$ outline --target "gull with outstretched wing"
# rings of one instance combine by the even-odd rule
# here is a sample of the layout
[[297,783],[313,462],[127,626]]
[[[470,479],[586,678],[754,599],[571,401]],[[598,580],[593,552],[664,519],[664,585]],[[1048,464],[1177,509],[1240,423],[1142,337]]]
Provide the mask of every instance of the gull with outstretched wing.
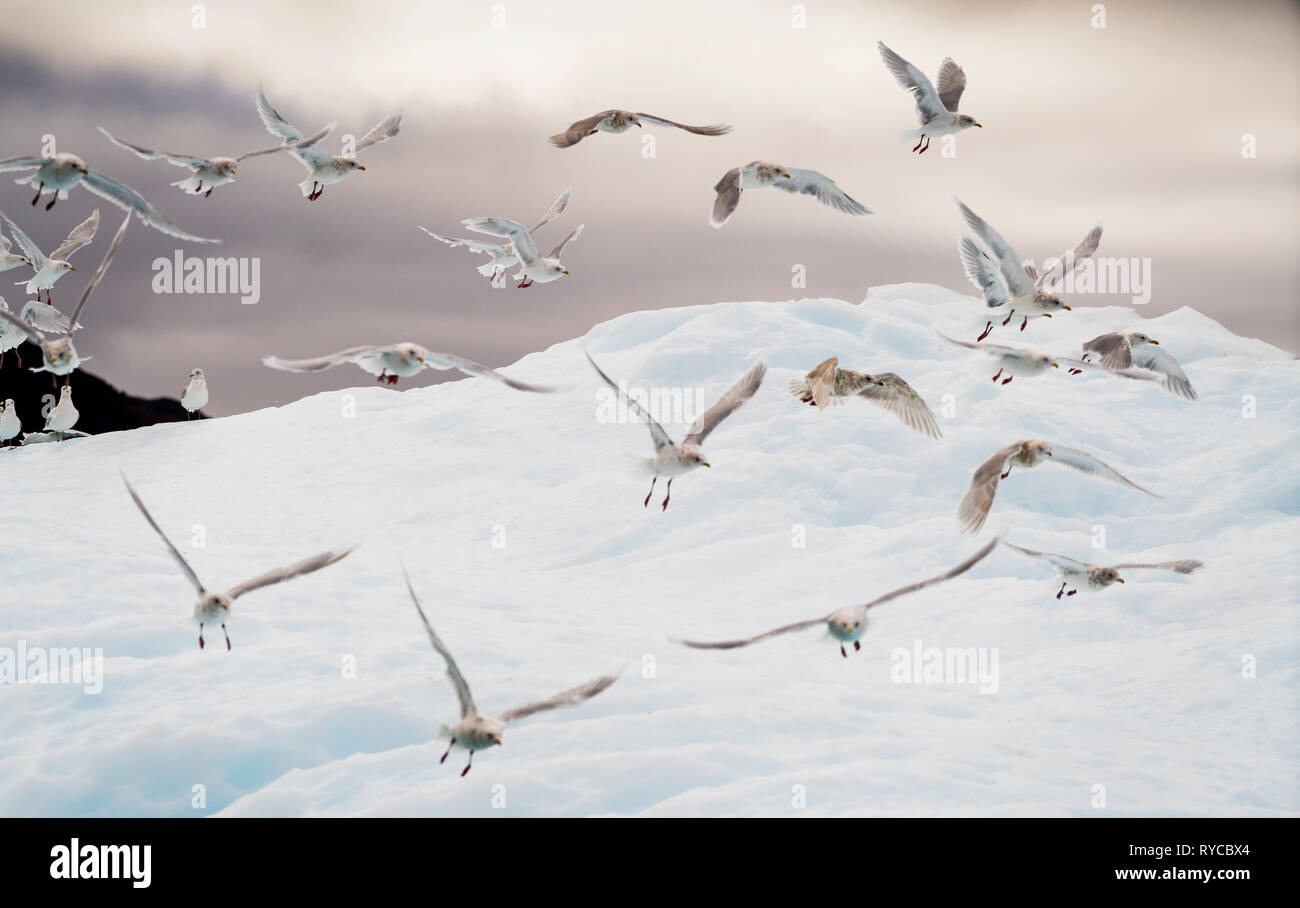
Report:
[[730,133],[734,127],[727,124],[716,124],[704,126],[691,126],[648,114],[616,109],[610,109],[572,123],[564,132],[551,136],[549,140],[552,145],[561,148],[566,148],[577,144],[585,138],[600,132],[620,134],[634,127],[641,127],[646,124],[680,129],[693,134],[708,136],[720,136]]
[[33,240],[6,215],[0,212],[0,218],[6,223],[34,272],[29,280],[15,282],[24,287],[28,295],[35,294],[39,302],[41,289],[46,291],[46,301],[52,305],[51,288],[64,274],[77,269],[68,260],[72,254],[92,241],[98,228],[100,219],[99,210],[95,209],[92,214],[71,231],[63,242],[46,257]]
[[771,187],[793,194],[809,195],[824,205],[854,217],[875,213],[851,197],[836,185],[834,181],[818,171],[793,169],[764,161],[755,161],[742,167],[733,168],[725,173],[714,187],[715,199],[710,218],[711,227],[720,228],[731,219],[737,208],[744,189]]
[[802,402],[821,409],[834,405],[842,405],[847,397],[861,397],[891,412],[912,429],[933,438],[942,437],[936,418],[921,396],[901,377],[893,373],[868,373],[838,368],[838,357],[832,356],[818,365],[803,378],[789,381],[788,392]]
[[1110,333],[1099,336],[1083,344],[1084,356],[1089,359],[1094,357],[1102,367],[1110,369],[1127,369],[1134,368],[1148,370],[1170,393],[1188,400],[1197,400],[1198,396],[1186,374],[1173,356],[1163,349],[1158,342],[1142,332]]
[[[508,269],[521,262],[512,242],[501,243],[490,243],[469,239],[442,235],[429,230],[423,226],[417,225],[423,231],[433,238],[453,248],[463,247],[474,253],[490,255],[490,262],[476,267],[480,274],[488,278],[492,284],[500,284]],[[532,227],[527,230],[530,235],[555,219],[565,210],[572,194],[572,186],[560,194],[540,220]]]
[[377,376],[377,381],[395,385],[400,377],[410,377],[427,368],[438,370],[456,369],[468,375],[490,378],[517,390],[546,393],[556,390],[551,387],[530,384],[515,380],[477,362],[451,354],[431,351],[418,344],[405,342],[396,344],[360,346],[310,359],[288,360],[274,356],[264,357],[263,364],[271,368],[283,371],[302,373],[320,372],[345,363],[353,363],[369,373]]
[[1062,585],[1054,597],[1059,600],[1064,596],[1073,596],[1080,591],[1098,592],[1116,583],[1126,583],[1119,571],[1136,570],[1159,570],[1188,575],[1203,566],[1203,562],[1195,559],[1183,559],[1154,563],[1123,563],[1106,566],[1075,560],[1067,556],[1028,549],[1004,541],[1005,546],[1025,556],[1045,560],[1053,566]]
[[909,141],[914,138],[918,140],[912,151],[920,155],[929,149],[930,137],[955,134],[971,127],[983,127],[973,117],[957,113],[960,98],[966,86],[966,73],[950,58],[944,59],[938,72],[938,89],[918,68],[886,46],[883,42],[878,42],[877,47],[885,64],[900,85],[912,94],[916,105],[921,128],[905,132],[901,138]]

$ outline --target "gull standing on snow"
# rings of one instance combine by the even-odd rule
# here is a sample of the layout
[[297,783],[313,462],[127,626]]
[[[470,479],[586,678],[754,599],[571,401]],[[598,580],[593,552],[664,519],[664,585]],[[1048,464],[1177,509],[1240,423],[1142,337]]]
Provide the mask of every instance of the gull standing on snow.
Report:
[[562,707],[576,706],[604,691],[618,679],[618,674],[606,675],[554,695],[550,698],[507,711],[494,718],[480,715],[474,702],[468,685],[449,651],[432,627],[420,604],[409,577],[403,569],[409,594],[419,614],[433,648],[445,660],[448,675],[454,686],[460,704],[460,721],[451,726],[441,725],[440,736],[449,736],[450,744],[438,763],[444,763],[454,747],[458,745],[469,751],[469,760],[460,775],[464,777],[470,771],[474,752],[502,745],[502,734],[507,726],[536,713]]
[[714,187],[716,195],[710,218],[711,227],[720,228],[732,218],[738,206],[743,190],[771,186],[792,194],[811,195],[823,204],[843,213],[857,217],[875,213],[849,196],[830,179],[818,171],[793,169],[762,161],[755,161],[742,167],[734,168],[726,172]]
[[[711,407],[692,424],[680,445],[674,443],[660,424],[638,403],[630,397],[625,398],[630,406],[645,419],[655,448],[655,456],[646,462],[653,476],[651,486],[643,503],[647,507],[658,477],[662,475],[668,476],[667,491],[660,510],[666,510],[669,502],[672,478],[702,466],[707,468],[711,466],[705,459],[700,447],[709,434],[728,416],[755,394],[761,384],[767,368],[765,363],[759,361]],[[604,382],[620,394],[620,389],[587,353],[587,358]]]
[[1054,445],[1042,440],[1026,440],[1011,445],[997,452],[975,471],[968,491],[959,504],[958,513],[963,533],[976,533],[983,527],[993,502],[1000,480],[1007,478],[1014,466],[1031,468],[1045,462],[1057,463],[1099,478],[1123,485],[1156,498],[1162,497],[1137,485],[1098,459],[1080,450]]
[[[1165,570],[1188,575],[1203,566],[1203,562],[1193,559],[1187,559],[1156,563],[1124,563],[1111,566],[1104,566],[1075,560],[1065,556],[1037,551],[1004,542],[1005,546],[1026,556],[1046,560],[1053,565],[1062,584],[1055,597],[1058,601],[1063,596],[1074,596],[1080,590],[1095,592],[1103,590],[1117,582],[1124,583],[1124,579],[1118,573],[1122,570]],[[1066,592],[1067,586],[1073,588]]]
[[203,627],[205,623],[220,623],[229,651],[232,645],[225,625],[229,619],[231,602],[241,596],[255,590],[314,572],[337,562],[355,550],[355,546],[341,551],[331,550],[311,557],[282,568],[274,569],[222,592],[208,590],[178,550],[161,529],[125,476],[123,480],[132,499],[149,524],[167,546],[169,553],[199,594],[194,610],[194,617],[199,627],[199,646],[204,649]]
[[187,385],[181,396],[181,404],[187,412],[187,419],[191,418],[194,412],[201,410],[208,403],[209,395],[204,372],[201,368],[195,368],[189,373]]
[[24,252],[34,273],[30,280],[15,282],[20,286],[25,285],[26,293],[36,295],[39,301],[40,290],[46,290],[46,301],[52,303],[50,289],[65,274],[76,269],[68,260],[72,254],[92,241],[99,226],[99,210],[95,209],[89,217],[70,232],[64,242],[46,257],[37,246],[7,215],[0,212],[0,216],[8,225],[12,234]]
[[950,57],[943,60],[938,75],[938,88],[915,66],[894,52],[881,41],[877,45],[884,62],[901,86],[913,95],[922,128],[903,133],[903,139],[919,139],[911,151],[922,155],[929,147],[929,137],[955,134],[971,127],[983,127],[973,117],[956,113],[960,98],[966,86],[966,74]]
[[[992,376],[992,381],[997,382],[1001,379],[1001,385],[1009,384],[1015,376],[1033,376],[1041,374],[1049,368],[1059,368],[1061,362],[1066,362],[1070,375],[1079,374],[1085,369],[1095,369],[1126,378],[1151,381],[1155,379],[1148,373],[1131,369],[1112,369],[1099,364],[1066,357],[1060,357],[1034,350],[989,343],[960,341],[949,337],[939,332],[939,336],[948,343],[984,352],[996,359],[999,364],[999,371]],[[1001,378],[1005,371],[1007,377]]]
[[[500,244],[492,244],[470,239],[450,237],[435,233],[420,225],[416,226],[433,238],[454,248],[464,246],[471,252],[490,255],[491,259],[488,263],[478,266],[477,271],[495,284],[511,267],[521,262],[512,243]],[[527,231],[530,235],[559,216],[566,208],[572,194],[572,186],[560,193],[550,208],[536,224]]]
[[387,346],[361,346],[312,359],[288,360],[273,356],[264,357],[263,364],[271,368],[291,372],[320,372],[343,363],[354,363],[367,372],[378,376],[377,381],[395,385],[400,377],[411,377],[426,368],[438,370],[456,369],[468,375],[491,378],[517,390],[544,393],[555,391],[552,387],[529,384],[515,380],[479,363],[450,354],[430,351],[417,344],[405,342]]
[[119,140],[102,127],[97,127],[112,143],[133,153],[145,160],[165,159],[172,165],[191,170],[191,175],[185,179],[169,184],[180,188],[186,194],[210,196],[215,188],[235,181],[239,163],[248,158],[286,151],[307,149],[326,137],[333,128],[332,124],[312,136],[291,144],[287,143],[246,153],[232,157],[220,156],[209,158],[153,150]]
[[861,397],[893,413],[909,427],[932,438],[942,437],[935,416],[918,393],[901,377],[893,373],[873,374],[838,368],[838,358],[833,356],[818,365],[802,379],[793,380],[787,385],[790,394],[803,402],[821,409],[831,405],[842,405],[845,397],[856,396]]
[[129,212],[125,217],[96,272],[82,293],[70,316],[66,319],[67,327],[63,329],[63,336],[50,340],[45,338],[33,327],[10,313],[6,307],[0,307],[0,322],[16,326],[34,343],[41,347],[43,356],[43,365],[31,371],[48,371],[56,376],[66,376],[77,368],[79,364],[90,357],[80,357],[72,342],[71,332],[80,326],[78,320],[80,314],[94,290],[102,279],[121,244],[132,216]]
[[[959,242],[959,251],[966,277],[982,291],[985,303],[991,309],[1008,312],[1001,324],[1005,327],[1018,311],[1024,318],[1019,330],[1024,331],[1030,318],[1051,317],[1051,313],[1072,308],[1042,288],[1048,283],[1058,281],[1065,271],[1077,267],[1098,248],[1102,231],[1101,224],[1096,225],[1073,251],[1066,254],[1046,273],[1034,279],[1011,246],[995,230],[958,199],[954,199],[966,222],[992,253],[992,258],[967,236],[962,236]],[[978,339],[983,340],[993,329],[992,315]]]
[[17,414],[15,403],[12,399],[7,399],[0,403],[0,447],[7,446],[9,441],[20,434],[22,429],[21,422]]
[[44,431],[52,431],[63,432],[73,429],[79,417],[79,413],[73,402],[71,385],[63,385],[57,405],[47,414]]
[[550,137],[549,142],[557,147],[564,148],[570,147],[599,131],[615,134],[623,133],[634,126],[641,127],[646,124],[676,128],[698,135],[719,136],[730,133],[734,127],[727,124],[718,124],[703,126],[690,126],[648,114],[622,110],[610,109],[573,123],[564,132]]
[[731,649],[741,647],[787,633],[825,624],[830,635],[839,642],[841,655],[848,658],[844,643],[852,642],[856,652],[861,649],[860,640],[866,630],[868,610],[875,606],[943,582],[963,574],[988,555],[1000,540],[995,538],[969,558],[943,574],[895,590],[865,604],[841,608],[828,615],[784,626],[753,637],[719,642],[706,642],[683,640],[676,641],[688,647],[704,649]]
[[479,217],[466,219],[462,223],[470,230],[489,235],[508,238],[521,264],[520,269],[515,278],[522,279],[517,288],[527,288],[536,283],[547,283],[569,274],[560,261],[560,256],[567,245],[579,236],[585,225],[580,224],[545,257],[541,256],[528,230],[515,221],[499,217]]
[[1186,375],[1173,356],[1159,348],[1159,342],[1140,332],[1123,333],[1110,333],[1099,336],[1081,345],[1085,356],[1092,355],[1098,357],[1101,366],[1113,370],[1134,367],[1147,370],[1162,376],[1161,385],[1171,393],[1189,400],[1196,400],[1198,396]]
[[[355,170],[367,170],[355,157],[364,149],[392,138],[399,133],[403,114],[399,108],[377,124],[364,136],[355,143],[352,155],[332,156],[305,138],[302,133],[273,108],[259,86],[256,102],[258,114],[269,133],[280,138],[289,147],[290,153],[309,171],[309,177],[299,184],[303,194],[310,202],[318,199],[326,186],[340,181]],[[333,129],[332,125],[323,132]]]
[[35,205],[46,187],[55,191],[46,207],[47,212],[60,199],[67,198],[68,190],[79,185],[134,215],[147,225],[167,235],[198,243],[220,243],[218,239],[198,237],[179,228],[160,214],[141,196],[128,186],[87,167],[84,161],[76,155],[61,153],[51,157],[16,157],[0,159],[0,172],[24,170],[34,170],[31,174],[16,180],[17,184],[36,184],[38,188],[31,205]]
[[12,246],[10,239],[0,231],[0,271],[7,271],[25,265],[31,267],[31,260],[20,254],[11,252]]

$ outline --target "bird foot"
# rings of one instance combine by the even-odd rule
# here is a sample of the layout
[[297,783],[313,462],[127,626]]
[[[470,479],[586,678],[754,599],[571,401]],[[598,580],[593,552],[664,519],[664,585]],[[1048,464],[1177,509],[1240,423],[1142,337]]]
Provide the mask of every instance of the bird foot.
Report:
[[1004,479],[1008,477],[1010,474],[1011,470],[1009,467],[1006,472],[1000,474],[1000,478]]
[[1074,596],[1078,592],[1076,588],[1075,590],[1071,590],[1067,592],[1067,597]]
[[986,327],[977,339],[977,342],[981,341],[987,337],[991,332],[992,326],[993,326],[991,321],[986,323]]
[[860,641],[854,641],[854,648],[855,652],[859,652],[861,648]]
[[394,374],[387,376],[387,384],[395,386],[398,382],[400,376]]
[[844,647],[841,643],[840,648],[840,650],[842,657],[847,658],[847,653]]
[[1022,322],[1020,329],[1023,333],[1027,325],[1027,315]]
[[211,196],[212,192],[215,187],[210,187],[204,194],[205,198],[207,198]]
[[1081,374],[1082,370],[1076,368],[1072,368],[1068,370],[1068,374],[1074,375],[1075,374]]
[[1011,320],[1014,313],[1014,309],[1001,324],[1005,327]]
[[45,210],[48,212],[53,208],[57,201],[59,197],[57,191],[52,194],[51,199],[45,206]]
[[1011,382],[1014,376],[1009,376],[1002,380],[1001,384],[1005,386],[1007,384]]
[[1000,368],[997,373],[992,377],[992,381],[996,383],[999,379],[1001,377],[1002,371]]

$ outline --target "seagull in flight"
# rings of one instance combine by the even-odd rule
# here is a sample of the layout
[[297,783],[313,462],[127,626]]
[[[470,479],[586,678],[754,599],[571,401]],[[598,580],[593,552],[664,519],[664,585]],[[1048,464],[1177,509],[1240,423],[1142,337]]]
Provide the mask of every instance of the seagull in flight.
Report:
[[648,114],[624,110],[610,109],[573,123],[562,133],[551,136],[549,140],[552,145],[561,148],[571,147],[586,138],[599,132],[618,134],[625,132],[634,126],[642,127],[646,124],[681,129],[697,135],[718,136],[730,133],[734,127],[726,124],[718,124],[703,126],[690,126]]
[[[651,486],[643,503],[647,507],[658,477],[662,475],[668,476],[667,491],[660,510],[666,510],[669,502],[672,478],[700,467],[710,468],[701,449],[704,440],[720,423],[756,393],[762,382],[767,368],[765,363],[759,361],[711,407],[692,424],[681,444],[674,443],[660,424],[638,403],[630,397],[625,398],[632,409],[645,419],[655,448],[655,456],[646,462],[653,476]],[[595,362],[588,353],[587,358],[602,380],[619,394],[619,387]]]
[[1173,356],[1161,348],[1158,341],[1141,332],[1110,333],[1099,336],[1081,345],[1086,357],[1096,357],[1101,367],[1116,370],[1126,370],[1132,367],[1149,371],[1160,378],[1163,387],[1171,393],[1189,400],[1197,400],[1198,396],[1186,374]]
[[1120,377],[1138,380],[1154,381],[1155,377],[1149,373],[1135,369],[1115,369],[1084,360],[1058,356],[1034,350],[990,343],[972,342],[956,340],[939,332],[939,336],[948,343],[983,352],[994,358],[999,364],[999,369],[992,377],[992,381],[1007,385],[1017,376],[1034,376],[1042,374],[1050,368],[1060,368],[1061,363],[1066,363],[1068,374],[1076,375],[1086,370],[1098,370]]
[[865,399],[891,412],[912,429],[933,438],[942,436],[933,413],[925,403],[923,398],[901,377],[893,373],[881,373],[873,374],[838,368],[838,358],[833,356],[819,364],[802,379],[792,380],[788,385],[789,393],[802,402],[821,409],[831,405],[843,405],[845,397],[856,396]]
[[[270,104],[260,86],[255,100],[258,114],[268,132],[290,146],[289,151],[309,172],[308,178],[298,184],[304,196],[310,201],[318,199],[327,185],[339,182],[355,170],[367,170],[355,157],[364,149],[392,138],[399,133],[403,115],[401,108],[392,112],[355,143],[350,155],[333,156],[318,147],[291,124]],[[332,129],[332,125],[323,131],[327,133]]]
[[545,257],[541,256],[528,230],[520,223],[506,218],[496,217],[467,218],[462,222],[469,230],[508,239],[520,263],[520,269],[514,277],[520,280],[517,289],[529,288],[535,283],[548,283],[570,274],[559,259],[566,246],[580,235],[585,225],[580,224],[572,231]]
[[1028,557],[1046,560],[1054,567],[1062,584],[1055,597],[1058,601],[1064,596],[1074,596],[1081,590],[1089,592],[1098,592],[1116,583],[1126,583],[1120,575],[1120,570],[1163,570],[1188,575],[1203,566],[1203,562],[1193,559],[1185,559],[1156,563],[1124,563],[1108,566],[1079,561],[1063,555],[1042,552],[1021,547],[1004,541],[1005,546]]
[[72,254],[92,241],[99,226],[99,210],[95,209],[89,217],[70,232],[64,242],[47,256],[43,254],[37,245],[6,215],[0,212],[0,216],[8,225],[34,272],[30,280],[15,282],[19,285],[25,285],[26,294],[36,294],[39,301],[40,290],[46,291],[46,301],[52,303],[50,291],[54,283],[67,273],[76,269],[68,260]]
[[720,228],[732,218],[739,204],[742,191],[747,188],[775,187],[791,194],[810,195],[823,204],[843,213],[857,217],[875,213],[848,195],[829,178],[817,171],[793,169],[762,161],[755,161],[742,167],[734,168],[726,172],[714,187],[716,195],[710,218],[711,227]]
[[703,649],[730,649],[742,647],[784,634],[825,624],[831,637],[838,641],[841,655],[847,659],[846,643],[853,643],[855,652],[861,650],[860,639],[866,631],[867,613],[871,608],[907,594],[913,593],[956,577],[966,572],[990,553],[1001,539],[993,539],[966,560],[942,574],[895,590],[864,604],[837,609],[828,615],[783,626],[752,637],[718,642],[707,642],[684,640],[675,641],[689,647]]
[[376,345],[356,347],[312,359],[288,360],[273,356],[264,357],[263,362],[267,367],[283,371],[302,373],[319,372],[344,363],[353,363],[369,373],[377,376],[377,381],[395,385],[400,377],[411,377],[426,368],[438,370],[456,369],[468,375],[491,378],[517,390],[544,393],[555,391],[552,387],[529,384],[512,379],[482,364],[451,354],[431,351],[415,343],[404,342],[388,346]]
[[15,157],[0,159],[0,172],[29,170],[33,172],[16,180],[15,183],[36,185],[38,189],[31,205],[36,205],[45,189],[54,190],[45,209],[50,210],[59,199],[66,199],[69,190],[79,185],[137,217],[147,225],[167,235],[196,243],[219,243],[219,240],[199,237],[181,229],[161,215],[135,190],[88,167],[82,158],[72,154],[60,153],[50,157]]
[[921,128],[903,133],[904,140],[919,139],[911,151],[920,155],[929,149],[930,137],[955,134],[971,127],[983,128],[972,116],[956,113],[960,98],[966,86],[965,71],[950,58],[945,58],[939,70],[937,90],[924,73],[889,48],[881,41],[877,45],[884,62],[899,84],[914,96]]
[[246,159],[286,151],[307,149],[325,138],[333,128],[332,124],[313,135],[295,143],[288,143],[244,153],[233,157],[221,156],[209,158],[154,150],[120,140],[102,127],[97,127],[112,143],[133,153],[145,160],[156,160],[163,159],[176,166],[190,170],[190,177],[170,184],[179,188],[185,193],[210,197],[215,188],[235,181],[239,164]]
[[[416,225],[423,231],[433,238],[453,248],[464,246],[471,252],[490,255],[490,262],[476,267],[480,274],[486,277],[495,285],[502,281],[508,269],[521,262],[512,243],[494,244],[470,239],[451,237],[435,233],[422,226]],[[565,210],[572,194],[572,186],[560,194],[540,220],[532,227],[527,230],[530,235],[555,219]]]
[[502,736],[506,727],[534,714],[558,708],[579,705],[607,689],[619,678],[618,674],[606,675],[556,694],[549,698],[507,711],[493,718],[481,715],[478,711],[467,683],[450,652],[434,630],[423,610],[408,575],[403,568],[409,595],[418,612],[433,648],[444,660],[460,704],[460,721],[450,726],[441,726],[441,735],[450,737],[449,747],[438,762],[443,764],[457,744],[469,752],[469,760],[460,775],[464,777],[470,771],[474,752],[502,745]]
[[173,559],[198,593],[198,599],[194,608],[194,616],[199,628],[199,647],[204,648],[203,626],[207,623],[220,623],[229,651],[231,644],[226,625],[229,618],[232,600],[255,590],[314,572],[335,563],[354,551],[355,547],[340,551],[328,551],[281,568],[274,569],[221,592],[208,590],[179,551],[162,530],[127,479],[121,476],[132,499],[149,524],[163,541]]

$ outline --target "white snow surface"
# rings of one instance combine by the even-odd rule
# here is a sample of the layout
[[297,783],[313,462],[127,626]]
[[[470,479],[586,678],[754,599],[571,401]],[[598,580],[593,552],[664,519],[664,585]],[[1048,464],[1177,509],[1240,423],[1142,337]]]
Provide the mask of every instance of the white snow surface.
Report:
[[[373,385],[311,396],[312,376],[266,376],[307,397],[280,408],[2,452],[5,513],[0,525],[0,648],[102,647],[103,692],[37,682],[0,686],[0,815],[1295,815],[1300,812],[1300,622],[1297,618],[1300,366],[1289,353],[1229,331],[1190,308],[1145,321],[1137,308],[1083,308],[990,338],[1076,356],[1081,342],[1109,330],[1145,330],[1180,360],[1201,397],[1191,404],[1149,383],[1059,372],[992,385],[993,359],[944,344],[935,331],[973,338],[983,323],[979,301],[935,286],[875,287],[861,305],[831,299],[729,303],[629,313],[503,369],[509,376],[566,389],[537,396],[477,378],[401,392]],[[649,479],[634,463],[652,452],[645,426],[598,419],[599,381],[581,354],[585,347],[610,375],[635,387],[701,388],[707,406],[760,356],[771,366],[763,388],[706,441],[711,467],[677,479],[668,511],[642,506]],[[669,638],[731,639],[833,611],[942,571],[1000,532],[1017,544],[1096,562],[1201,558],[1207,566],[1191,576],[1129,572],[1127,584],[1057,602],[1051,567],[1000,548],[963,578],[873,609],[861,652],[844,659],[821,627],[731,651],[686,650]],[[516,725],[461,778],[463,750],[440,766],[439,724],[457,719],[456,696],[402,586],[400,558],[486,714],[495,714],[627,665],[617,684],[583,706],[537,714]],[[202,578],[217,589],[333,546],[363,543],[354,555],[318,573],[235,601],[228,653],[216,627],[198,649],[191,589],[124,492],[121,468]],[[1002,485],[982,536],[958,536],[955,510],[975,468],[1002,445],[1038,437],[1092,452],[1165,501],[1052,466],[1016,471]],[[845,367],[902,374],[936,410],[945,437],[931,441],[863,400],[819,412],[792,399],[784,386],[831,354]],[[969,683],[895,683],[893,652],[921,647],[997,648],[997,692]]]

